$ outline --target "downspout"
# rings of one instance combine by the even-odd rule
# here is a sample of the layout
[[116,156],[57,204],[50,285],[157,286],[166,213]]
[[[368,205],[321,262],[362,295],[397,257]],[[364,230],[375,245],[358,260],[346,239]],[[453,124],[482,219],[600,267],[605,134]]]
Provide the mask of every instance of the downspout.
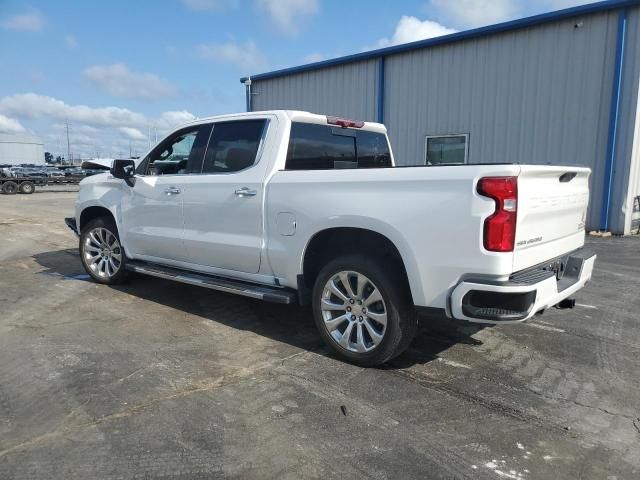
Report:
[[248,78],[244,81],[245,88],[246,102],[246,111],[251,113],[252,109],[252,99],[251,86],[252,82],[250,77],[246,77]]
[[609,121],[607,150],[603,194],[603,201],[600,226],[602,231],[608,231],[609,227],[609,218],[611,201],[612,185],[617,143],[617,133],[620,111],[622,76],[624,64],[624,55],[626,35],[627,10],[623,9],[619,11],[618,22],[617,37],[611,103],[611,107]]
[[377,94],[377,122],[384,123],[384,104],[385,82],[385,56],[380,56],[378,64],[378,71]]

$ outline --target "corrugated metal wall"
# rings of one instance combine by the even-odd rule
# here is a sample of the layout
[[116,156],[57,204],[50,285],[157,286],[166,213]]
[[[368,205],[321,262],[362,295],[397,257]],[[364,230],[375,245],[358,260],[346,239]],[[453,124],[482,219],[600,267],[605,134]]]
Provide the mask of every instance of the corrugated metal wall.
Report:
[[612,225],[624,224],[626,233],[630,233],[634,198],[640,195],[640,100],[639,96],[640,82],[640,8],[627,10],[626,44],[622,82],[618,144],[618,151],[616,157],[616,167],[613,179],[614,192],[621,192],[621,195],[612,196],[611,209]]
[[578,19],[553,23],[526,29],[393,56],[386,59],[385,119],[397,160],[405,164],[424,164],[426,135],[469,133],[469,163],[502,162],[516,162],[538,164],[583,164],[594,169],[589,225],[598,225],[603,174],[605,161],[617,25],[617,12],[585,16],[579,29],[574,27]]
[[[410,165],[425,164],[425,135],[469,133],[469,163],[502,162],[585,165],[592,168],[592,195],[588,226],[598,229],[601,212],[619,12],[613,10],[428,48],[385,56],[384,122],[387,126],[398,164]],[[375,59],[254,82],[254,109],[290,108],[371,120],[376,120],[376,91],[378,63]],[[617,232],[623,232],[625,224],[624,212],[629,180],[631,135],[634,123],[621,112],[620,140],[624,145],[617,155],[628,155],[618,163],[614,175],[610,227]],[[640,55],[638,44],[638,7],[629,10],[627,46],[623,88],[623,102],[636,98],[638,84],[633,79]]]
[[377,60],[368,60],[356,63],[336,66],[324,69],[255,82],[252,87],[252,111],[275,109],[294,109],[373,121],[377,120],[375,106],[377,75]]

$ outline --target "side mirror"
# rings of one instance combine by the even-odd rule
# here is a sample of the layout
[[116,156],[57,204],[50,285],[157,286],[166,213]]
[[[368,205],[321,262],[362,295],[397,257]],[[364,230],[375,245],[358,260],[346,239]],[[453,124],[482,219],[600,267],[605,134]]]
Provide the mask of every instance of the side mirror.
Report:
[[112,167],[110,170],[111,175],[115,178],[124,179],[129,186],[133,186],[134,182],[135,170],[135,164],[134,160],[126,159],[118,159],[114,161]]

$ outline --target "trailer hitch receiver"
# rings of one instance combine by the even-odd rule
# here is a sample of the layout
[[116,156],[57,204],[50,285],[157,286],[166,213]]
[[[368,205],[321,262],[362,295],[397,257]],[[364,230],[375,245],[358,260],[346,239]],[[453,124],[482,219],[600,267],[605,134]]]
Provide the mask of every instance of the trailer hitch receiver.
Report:
[[567,298],[559,302],[556,306],[556,308],[561,309],[573,309],[575,306],[576,301],[575,298]]

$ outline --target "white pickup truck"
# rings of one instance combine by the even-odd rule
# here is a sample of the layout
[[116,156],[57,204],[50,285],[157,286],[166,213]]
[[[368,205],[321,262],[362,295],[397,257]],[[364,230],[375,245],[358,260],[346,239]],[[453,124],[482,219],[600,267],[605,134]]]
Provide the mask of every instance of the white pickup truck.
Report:
[[571,306],[571,296],[590,279],[596,255],[583,249],[590,172],[588,168],[502,164],[396,167],[384,125],[292,111],[267,111],[205,118],[178,128],[140,160],[115,160],[111,172],[82,180],[74,217],[65,220],[78,236],[82,263],[93,280],[109,285],[120,282],[132,271],[273,302],[311,304],[319,332],[328,345],[343,359],[366,367],[383,363],[406,349],[414,336],[420,309],[437,309],[451,318],[483,323],[521,322],[552,306]]

